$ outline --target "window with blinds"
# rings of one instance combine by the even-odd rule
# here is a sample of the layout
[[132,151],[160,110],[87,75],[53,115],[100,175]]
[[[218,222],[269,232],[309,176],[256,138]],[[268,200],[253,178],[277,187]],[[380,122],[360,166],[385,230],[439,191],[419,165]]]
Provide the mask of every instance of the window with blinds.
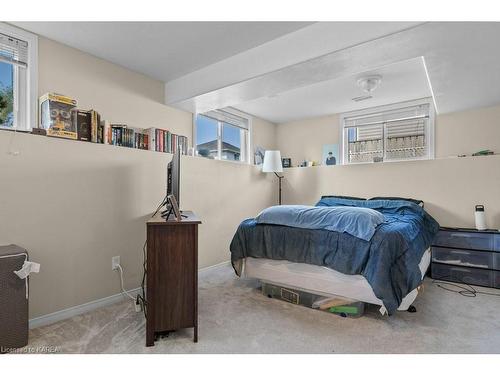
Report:
[[344,149],[344,164],[419,159],[431,158],[432,134],[433,109],[430,101],[416,105],[406,105],[399,108],[369,112],[365,111],[361,114],[353,114],[343,117]]
[[6,24],[0,23],[0,129],[30,130],[33,124],[35,125],[37,109],[36,71],[37,39],[35,35]]
[[5,34],[0,32],[0,61],[11,64],[19,66],[26,68],[28,64],[28,42]]
[[242,162],[248,163],[249,159],[249,136],[250,118],[233,110],[214,110],[201,114],[197,114],[195,118],[195,125],[196,155],[204,157],[214,159]]

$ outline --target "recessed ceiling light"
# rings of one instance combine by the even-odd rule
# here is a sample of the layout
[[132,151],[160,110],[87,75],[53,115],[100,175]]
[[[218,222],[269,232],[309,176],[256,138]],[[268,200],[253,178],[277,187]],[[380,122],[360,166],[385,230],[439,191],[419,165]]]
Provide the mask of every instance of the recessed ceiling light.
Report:
[[369,94],[375,90],[380,84],[382,80],[382,76],[380,75],[368,75],[370,76],[365,76],[357,79],[357,84],[361,89]]

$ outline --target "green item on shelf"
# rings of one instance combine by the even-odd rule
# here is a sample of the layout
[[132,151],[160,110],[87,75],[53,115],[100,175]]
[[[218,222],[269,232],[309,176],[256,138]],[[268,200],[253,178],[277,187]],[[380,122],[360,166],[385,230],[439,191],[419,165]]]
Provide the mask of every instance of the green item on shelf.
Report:
[[352,315],[358,314],[358,308],[355,306],[333,306],[335,307],[331,307],[328,311],[332,313],[337,313],[354,314]]
[[489,150],[482,150],[472,154],[472,156],[478,156],[493,155],[494,153],[493,151]]

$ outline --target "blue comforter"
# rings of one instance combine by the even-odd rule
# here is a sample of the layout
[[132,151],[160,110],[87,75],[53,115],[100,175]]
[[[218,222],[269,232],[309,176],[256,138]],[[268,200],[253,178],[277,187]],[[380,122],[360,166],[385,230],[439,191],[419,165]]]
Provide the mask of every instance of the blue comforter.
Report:
[[266,258],[324,266],[346,274],[356,274],[363,275],[371,286],[375,294],[383,303],[390,315],[396,310],[404,297],[421,283],[422,276],[419,267],[419,263],[425,251],[430,245],[439,228],[439,224],[420,206],[412,202],[399,200],[372,200],[368,201],[333,198],[323,198],[316,205],[320,207],[363,207],[373,209],[384,215],[384,222],[377,226],[373,237],[368,241],[356,237],[348,233],[321,229],[311,229],[269,224],[258,224],[255,219],[244,220],[237,229],[230,246],[231,256],[233,266],[238,274],[237,261],[245,257]]
[[283,205],[270,207],[264,210],[257,216],[256,220],[258,224],[269,224],[282,225],[299,228],[310,229],[322,229],[340,232],[346,232],[354,236],[369,241],[375,232],[375,228],[385,220],[383,214],[370,208],[363,207],[341,206],[314,206],[292,205]]

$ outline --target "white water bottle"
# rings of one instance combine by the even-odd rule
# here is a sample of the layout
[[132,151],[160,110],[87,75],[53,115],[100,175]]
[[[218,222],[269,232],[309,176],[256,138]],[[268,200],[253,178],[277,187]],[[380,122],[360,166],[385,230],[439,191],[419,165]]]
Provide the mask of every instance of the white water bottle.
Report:
[[477,230],[485,230],[487,229],[485,216],[484,207],[483,205],[476,205],[475,208],[475,225]]

